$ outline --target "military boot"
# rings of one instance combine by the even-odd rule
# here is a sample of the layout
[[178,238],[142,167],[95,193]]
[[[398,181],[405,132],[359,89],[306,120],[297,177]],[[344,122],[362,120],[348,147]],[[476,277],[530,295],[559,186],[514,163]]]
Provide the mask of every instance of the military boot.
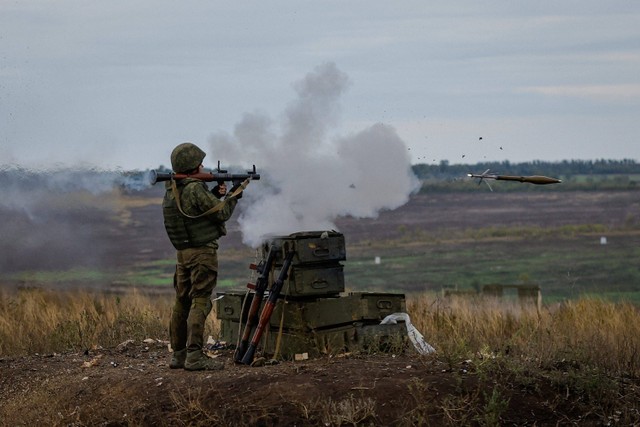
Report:
[[170,369],[180,369],[184,368],[187,355],[187,350],[185,347],[184,349],[176,351],[173,352],[173,355],[169,364]]
[[184,365],[184,369],[189,371],[208,370],[222,370],[224,367],[224,362],[216,359],[211,358],[207,356],[200,350],[193,351],[188,351],[186,357]]

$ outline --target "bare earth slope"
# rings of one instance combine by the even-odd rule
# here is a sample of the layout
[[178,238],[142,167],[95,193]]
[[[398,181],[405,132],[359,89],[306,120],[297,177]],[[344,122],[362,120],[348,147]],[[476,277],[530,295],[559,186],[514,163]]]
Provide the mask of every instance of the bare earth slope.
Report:
[[555,390],[551,384],[542,382],[535,387],[514,383],[503,398],[507,406],[494,413],[489,401],[496,382],[507,378],[482,378],[474,373],[471,364],[449,367],[429,357],[419,357],[411,353],[400,355],[350,355],[259,367],[238,366],[231,363],[232,351],[224,351],[218,356],[227,362],[225,370],[216,372],[189,372],[168,369],[166,344],[159,342],[154,344],[132,343],[121,349],[99,349],[85,353],[40,355],[0,360],[0,425],[341,425],[453,425],[489,422],[495,415],[503,425],[554,425],[558,422],[589,421],[588,410],[580,395],[569,394],[566,390]]

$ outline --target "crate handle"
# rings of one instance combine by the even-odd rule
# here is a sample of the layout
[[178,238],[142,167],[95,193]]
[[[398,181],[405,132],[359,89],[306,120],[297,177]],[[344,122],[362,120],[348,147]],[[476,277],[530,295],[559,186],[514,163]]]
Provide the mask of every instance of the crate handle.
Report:
[[228,315],[232,315],[234,312],[234,311],[233,307],[229,306],[225,306],[223,310],[224,310],[224,313]]
[[382,309],[391,309],[393,306],[393,304],[391,300],[379,300],[376,302],[377,308]]
[[315,280],[311,283],[311,287],[314,289],[323,289],[327,287],[328,287],[328,281],[319,279],[320,280]]
[[317,248],[313,250],[313,254],[316,256],[321,257],[325,257],[331,254],[329,248]]

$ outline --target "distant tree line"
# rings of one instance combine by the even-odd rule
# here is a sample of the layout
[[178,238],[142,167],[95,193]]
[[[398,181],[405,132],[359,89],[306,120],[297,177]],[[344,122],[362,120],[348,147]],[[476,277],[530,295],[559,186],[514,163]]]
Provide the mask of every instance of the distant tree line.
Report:
[[489,169],[494,173],[509,175],[541,175],[558,176],[612,174],[640,174],[640,164],[633,159],[615,160],[602,160],[565,160],[557,162],[536,161],[517,163],[513,163],[507,160],[500,162],[482,162],[475,164],[456,164],[452,165],[446,160],[442,160],[438,165],[428,164],[417,164],[412,167],[415,174],[421,179],[438,177],[443,178],[451,178],[463,176],[470,172],[479,173]]
[[[517,163],[513,163],[509,161],[495,162],[482,162],[474,164],[450,164],[446,159],[437,164],[417,164],[412,166],[414,173],[423,182],[422,191],[470,191],[475,188],[470,184],[474,181],[467,178],[467,173],[480,173],[490,170],[493,174],[522,176],[531,175],[543,175],[562,179],[563,183],[559,186],[554,185],[552,189],[561,191],[568,190],[637,189],[640,185],[640,164],[633,159],[615,160],[565,160],[556,162],[536,161]],[[548,191],[552,186],[518,185],[491,185],[496,191]]]

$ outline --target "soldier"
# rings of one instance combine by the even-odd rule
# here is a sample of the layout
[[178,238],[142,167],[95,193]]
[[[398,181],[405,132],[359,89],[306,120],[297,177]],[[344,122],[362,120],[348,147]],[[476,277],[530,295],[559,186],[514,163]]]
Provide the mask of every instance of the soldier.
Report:
[[[225,222],[230,218],[242,192],[233,197],[234,192],[238,187],[237,183],[223,201],[210,192],[204,181],[190,177],[177,181],[167,182],[163,206],[164,224],[170,240],[177,251],[177,262],[173,283],[176,294],[170,324],[170,342],[174,352],[169,366],[173,369],[183,368],[190,371],[197,370],[214,370],[223,369],[223,362],[208,357],[202,352],[205,321],[212,308],[211,296],[217,282],[218,261],[217,254],[218,245],[217,240],[226,234]],[[171,155],[171,165],[175,173],[193,174],[202,171],[205,152],[192,143],[183,143],[174,148]],[[221,197],[227,191],[216,187],[216,194]]]

